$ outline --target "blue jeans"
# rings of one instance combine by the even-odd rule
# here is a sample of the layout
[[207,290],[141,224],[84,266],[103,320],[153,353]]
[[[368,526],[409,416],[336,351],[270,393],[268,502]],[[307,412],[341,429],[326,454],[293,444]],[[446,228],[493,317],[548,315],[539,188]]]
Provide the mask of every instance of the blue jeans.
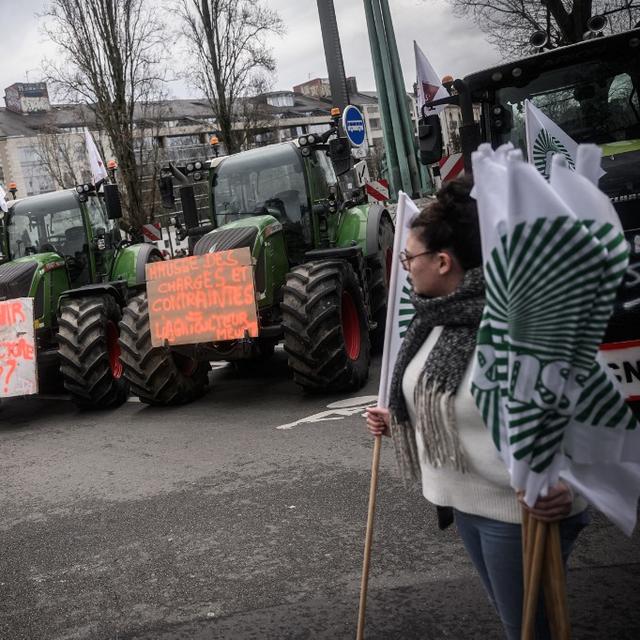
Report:
[[[523,594],[523,580],[521,526],[517,524],[506,523],[468,514],[454,510],[454,516],[457,529],[488,594],[500,617],[508,640],[520,640],[521,632]],[[589,523],[590,517],[587,511],[582,512],[560,522],[561,543],[563,558],[566,566],[567,559],[580,532]],[[541,601],[536,620],[536,638],[542,640],[550,638],[548,626]]]

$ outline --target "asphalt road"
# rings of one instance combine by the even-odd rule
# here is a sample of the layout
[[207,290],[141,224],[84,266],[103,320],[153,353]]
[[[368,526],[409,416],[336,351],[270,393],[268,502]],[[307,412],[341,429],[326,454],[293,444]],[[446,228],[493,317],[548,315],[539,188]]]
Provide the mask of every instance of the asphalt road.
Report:
[[[353,398],[304,396],[288,377],[284,355],[278,352],[270,367],[242,376],[229,365],[212,372],[213,388],[205,398],[187,407],[159,410],[132,401],[111,412],[79,412],[63,398],[16,400],[4,403],[0,409],[0,636],[3,640],[88,639],[155,640],[353,638],[355,633],[372,444],[364,432],[360,407],[377,392],[375,369],[370,384]],[[417,493],[407,493],[398,479],[390,443],[384,443],[367,617],[367,639],[501,638],[499,624],[453,530],[438,532],[433,511]],[[571,559],[568,583],[574,638],[640,639],[640,534],[628,539],[597,515]]]

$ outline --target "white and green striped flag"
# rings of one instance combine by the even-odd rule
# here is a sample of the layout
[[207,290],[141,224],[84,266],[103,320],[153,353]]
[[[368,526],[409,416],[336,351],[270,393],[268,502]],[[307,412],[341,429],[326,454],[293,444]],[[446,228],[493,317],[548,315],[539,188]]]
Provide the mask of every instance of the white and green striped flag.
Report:
[[494,152],[485,144],[472,157],[481,228],[487,301],[478,336],[472,391],[494,441],[510,471],[513,488],[525,491],[525,500],[531,505],[562,477],[629,535],[635,526],[640,485],[640,429],[607,367],[598,359],[598,352],[628,260],[628,250],[617,215],[608,198],[594,184],[600,174],[600,150],[593,145],[580,145],[576,151],[574,172],[563,155],[554,156],[548,183],[533,166],[522,161],[522,154],[507,146]]
[[415,311],[409,296],[411,290],[407,272],[402,268],[399,258],[400,252],[405,249],[410,226],[412,221],[419,212],[418,208],[405,192],[400,191],[396,210],[392,268],[390,276],[383,356],[382,358],[378,400],[378,406],[387,408],[388,404],[389,389],[396,360],[402,340]]
[[578,144],[530,101],[525,99],[524,107],[528,159],[545,178],[549,179],[552,159],[555,154],[560,154],[565,158],[570,168],[574,168]]

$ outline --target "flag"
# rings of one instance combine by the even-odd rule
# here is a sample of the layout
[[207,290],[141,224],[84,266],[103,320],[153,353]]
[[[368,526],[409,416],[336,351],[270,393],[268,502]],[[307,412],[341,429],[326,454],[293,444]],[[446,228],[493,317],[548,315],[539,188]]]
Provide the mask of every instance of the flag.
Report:
[[[421,113],[421,108],[425,103],[442,98],[449,97],[449,93],[442,85],[441,80],[416,42],[414,40],[414,48],[416,64],[418,104],[419,113]],[[438,105],[429,112],[434,115],[443,110],[445,105]]]
[[396,213],[393,255],[387,303],[387,312],[383,355],[382,359],[378,399],[378,407],[388,407],[389,389],[398,352],[404,335],[415,312],[410,296],[411,289],[408,279],[408,272],[403,269],[400,263],[399,254],[405,247],[411,223],[419,211],[416,205],[404,192],[400,191]]
[[619,391],[613,375],[597,355],[628,261],[628,249],[618,217],[608,197],[596,187],[602,151],[593,145],[577,146],[573,170],[564,154],[556,154],[551,163],[548,183],[532,165],[522,162],[521,153],[508,145],[493,152],[489,145],[482,145],[472,158],[479,213],[487,300],[479,330],[472,379],[472,393],[510,474],[513,488],[525,491],[525,501],[531,506],[561,477],[630,536],[635,525],[640,487],[640,427]]
[[[525,100],[525,124],[528,160],[545,178],[549,180],[552,159],[555,154],[560,154],[566,161],[569,168],[575,169],[577,154],[578,144],[556,124],[529,100]],[[598,178],[606,173],[598,167]]]
[[3,188],[0,185],[0,210],[4,212],[8,212],[8,206],[6,200],[6,194]]
[[85,141],[91,172],[93,185],[97,185],[100,181],[107,179],[108,175],[105,167],[93,138],[87,128],[85,128]]

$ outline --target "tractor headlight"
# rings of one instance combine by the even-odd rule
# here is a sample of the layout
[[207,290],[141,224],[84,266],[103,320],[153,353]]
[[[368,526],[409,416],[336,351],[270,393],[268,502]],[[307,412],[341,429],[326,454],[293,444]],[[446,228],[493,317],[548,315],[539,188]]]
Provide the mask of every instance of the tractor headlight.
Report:
[[304,147],[304,146],[308,145],[309,141],[307,136],[301,136],[300,138],[299,136],[298,142],[300,147]]
[[192,176],[194,181],[198,181],[202,179],[202,173],[199,171],[195,171]]
[[202,162],[200,161],[196,161],[194,164],[195,171],[196,170],[200,171],[203,167]]
[[194,171],[194,164],[192,163],[188,163],[186,166],[186,171],[190,173],[190,172]]
[[313,145],[316,141],[316,139],[315,135],[311,134],[307,136],[307,140],[309,145]]
[[301,148],[301,154],[305,157],[307,157],[311,155],[311,151],[310,147],[306,146]]

